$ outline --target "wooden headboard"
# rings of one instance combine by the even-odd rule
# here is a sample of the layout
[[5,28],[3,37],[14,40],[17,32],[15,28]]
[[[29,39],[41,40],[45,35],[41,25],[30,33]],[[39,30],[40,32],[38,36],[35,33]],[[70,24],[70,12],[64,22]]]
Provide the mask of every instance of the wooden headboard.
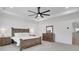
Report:
[[27,29],[17,28],[13,28],[12,26],[11,30],[12,32],[12,36],[15,36],[14,33],[26,33],[24,32],[29,33],[30,32],[29,28]]

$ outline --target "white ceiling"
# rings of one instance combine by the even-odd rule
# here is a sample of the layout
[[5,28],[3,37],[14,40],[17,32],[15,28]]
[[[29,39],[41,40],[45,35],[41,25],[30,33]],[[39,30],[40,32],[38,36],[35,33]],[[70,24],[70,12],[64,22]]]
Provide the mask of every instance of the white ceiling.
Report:
[[[37,12],[37,8],[35,7],[12,7],[14,8],[6,7],[0,7],[0,11],[4,13],[17,16],[26,18],[27,19],[32,19],[36,16],[27,16],[34,13],[28,12],[28,10],[31,10]],[[51,10],[51,11],[47,13],[51,15],[52,16],[48,16],[46,17],[45,15],[45,18],[50,17],[55,17],[64,15],[73,13],[78,12],[79,7],[78,9],[78,7],[71,7],[67,8],[63,7],[41,7],[41,12],[45,11],[46,10]]]

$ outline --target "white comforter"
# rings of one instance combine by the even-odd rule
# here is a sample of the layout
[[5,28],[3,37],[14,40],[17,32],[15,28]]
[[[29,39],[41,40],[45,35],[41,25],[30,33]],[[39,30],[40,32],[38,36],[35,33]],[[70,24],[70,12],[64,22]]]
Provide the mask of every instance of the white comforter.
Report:
[[20,39],[24,40],[28,39],[37,38],[40,36],[29,36],[25,37],[12,37],[12,39],[16,42],[18,43],[15,45],[19,46],[20,44]]

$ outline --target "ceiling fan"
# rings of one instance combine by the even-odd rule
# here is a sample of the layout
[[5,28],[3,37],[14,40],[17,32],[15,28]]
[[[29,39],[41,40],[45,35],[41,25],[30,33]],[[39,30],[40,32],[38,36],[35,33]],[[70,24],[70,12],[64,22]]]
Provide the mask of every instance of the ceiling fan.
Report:
[[[44,16],[50,16],[50,14],[46,14],[47,12],[50,12],[50,10],[47,10],[42,12],[40,12],[40,7],[37,7],[37,12],[31,11],[31,10],[28,10],[28,12],[31,12],[35,14],[28,15],[28,16],[35,16],[35,18],[38,18],[39,16],[41,17],[44,18]],[[36,16],[35,15],[36,15]]]

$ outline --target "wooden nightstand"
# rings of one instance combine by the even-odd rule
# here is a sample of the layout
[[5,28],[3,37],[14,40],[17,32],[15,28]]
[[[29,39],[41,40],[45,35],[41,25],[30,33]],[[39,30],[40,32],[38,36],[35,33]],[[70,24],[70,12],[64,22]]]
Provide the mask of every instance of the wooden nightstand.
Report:
[[0,46],[10,44],[12,42],[10,37],[0,37]]

